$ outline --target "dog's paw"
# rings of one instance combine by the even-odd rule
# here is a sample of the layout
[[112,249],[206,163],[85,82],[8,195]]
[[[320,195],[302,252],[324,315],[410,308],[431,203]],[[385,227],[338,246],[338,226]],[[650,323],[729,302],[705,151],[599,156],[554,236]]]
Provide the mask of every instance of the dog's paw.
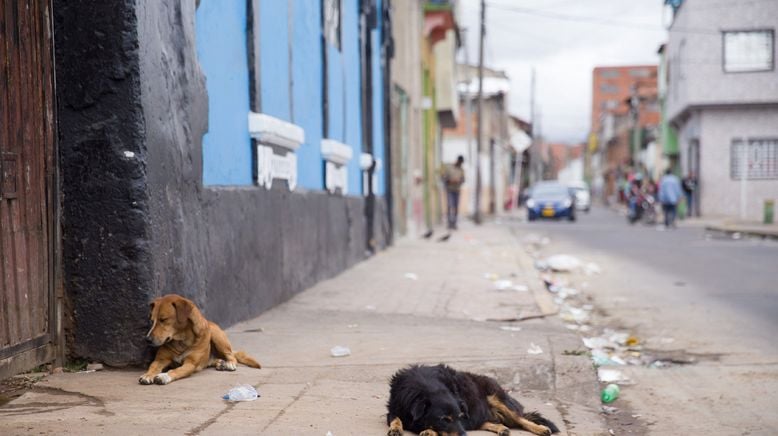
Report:
[[398,429],[391,428],[393,429],[389,429],[387,433],[387,436],[403,436],[403,434],[404,432]]
[[510,436],[511,434],[511,430],[508,428],[503,428],[503,429],[499,431],[498,436]]
[[149,385],[154,384],[154,377],[149,375],[144,374],[144,375],[139,378],[139,383],[143,385]]
[[542,425],[538,425],[537,434],[541,436],[549,436],[552,434],[551,430],[547,427]]
[[215,368],[220,371],[235,371],[237,368],[237,364],[233,362],[230,362],[220,359],[216,361]]
[[427,429],[429,430],[425,430],[420,433],[419,432],[419,436],[438,436],[438,433],[435,431],[431,429]]
[[165,385],[171,382],[172,378],[168,373],[164,372],[159,374],[154,377],[153,382],[160,385]]

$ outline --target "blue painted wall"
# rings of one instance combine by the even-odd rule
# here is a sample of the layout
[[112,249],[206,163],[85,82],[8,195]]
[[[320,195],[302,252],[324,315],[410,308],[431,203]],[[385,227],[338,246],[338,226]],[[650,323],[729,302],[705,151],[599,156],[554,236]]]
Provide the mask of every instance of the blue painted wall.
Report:
[[321,2],[308,0],[292,0],[291,4],[294,20],[292,25],[293,49],[292,55],[293,105],[293,122],[301,126],[305,131],[305,143],[297,150],[298,162],[298,186],[310,189],[324,189],[322,157],[320,145],[323,131],[323,84]]
[[260,62],[260,105],[261,112],[287,121],[292,121],[289,72],[289,8],[287,0],[259,0],[259,18],[260,46],[259,50]]
[[353,148],[353,159],[348,163],[349,179],[349,195],[362,195],[362,176],[360,164],[360,157],[362,150],[361,68],[360,61],[359,28],[359,0],[342,0],[342,34],[343,38],[342,42],[345,70],[344,74],[345,80],[344,86],[346,126],[345,137],[345,143]]
[[[384,168],[388,163],[385,158],[384,129],[384,124],[383,101],[384,96],[383,81],[383,72],[381,66],[381,40],[383,29],[383,21],[379,18],[377,28],[371,32],[372,60],[371,58],[372,80],[372,136],[373,152],[374,158],[382,160],[382,168],[375,172],[377,184],[373,187],[375,195],[383,195],[385,190],[385,183]],[[376,0],[376,9],[381,12],[382,0]]]
[[362,137],[360,100],[361,96],[361,84],[359,43],[358,0],[342,0],[341,50],[328,43],[327,47],[328,95],[328,137],[342,142],[352,147],[353,151],[353,158],[348,164],[348,187],[349,195],[362,195],[362,176],[359,164]]
[[[324,189],[323,167],[320,146],[323,130],[323,85],[321,1],[305,0],[259,0],[260,64],[260,112],[300,125],[305,131],[306,142],[298,149],[298,186],[309,189]],[[246,49],[246,3],[240,0],[202,0],[196,16],[197,42],[199,61],[206,76],[209,99],[209,131],[203,142],[203,180],[206,185],[252,185],[252,153],[246,120],[249,109],[249,73]],[[359,27],[359,0],[342,0],[341,49],[327,44],[328,137],[352,146],[353,158],[347,165],[349,170],[348,189],[350,195],[362,195],[362,175],[359,163],[362,150],[362,126]],[[383,94],[380,55],[381,28],[372,31],[373,57],[368,61],[373,75],[373,151],[376,158],[385,160],[383,138]],[[383,169],[378,172],[376,194],[384,194]]]
[[247,120],[249,109],[249,76],[246,39],[246,1],[229,1],[203,0],[196,12],[196,39],[198,58],[206,79],[209,103],[208,131],[203,138],[203,184],[208,185],[248,185],[253,184],[251,143],[247,127]]

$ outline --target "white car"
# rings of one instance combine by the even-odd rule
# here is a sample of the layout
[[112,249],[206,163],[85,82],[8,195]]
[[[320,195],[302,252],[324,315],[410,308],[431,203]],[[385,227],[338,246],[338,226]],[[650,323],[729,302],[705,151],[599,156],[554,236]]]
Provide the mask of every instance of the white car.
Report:
[[591,196],[589,187],[587,183],[583,181],[578,181],[569,183],[568,186],[572,193],[575,197],[575,203],[576,209],[581,210],[588,212],[591,207]]

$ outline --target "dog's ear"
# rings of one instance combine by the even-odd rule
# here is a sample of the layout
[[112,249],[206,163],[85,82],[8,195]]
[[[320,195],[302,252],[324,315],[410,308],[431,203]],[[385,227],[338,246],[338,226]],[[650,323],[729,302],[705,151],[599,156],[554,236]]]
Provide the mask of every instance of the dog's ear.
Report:
[[190,315],[190,319],[192,322],[192,330],[194,334],[198,337],[200,337],[206,333],[209,328],[209,323],[202,314],[200,314],[198,309],[192,304],[193,308],[192,314]]
[[193,309],[193,304],[188,300],[181,298],[177,299],[171,303],[176,311],[176,323],[179,325],[186,325],[187,321],[190,317],[192,313]]
[[185,326],[189,320],[192,322],[192,331],[196,336],[200,336],[204,334],[208,327],[208,322],[199,312],[194,303],[187,299],[182,298],[172,303],[176,309],[177,325]]
[[430,405],[429,400],[425,398],[418,398],[413,403],[410,410],[413,421],[419,421],[426,413]]

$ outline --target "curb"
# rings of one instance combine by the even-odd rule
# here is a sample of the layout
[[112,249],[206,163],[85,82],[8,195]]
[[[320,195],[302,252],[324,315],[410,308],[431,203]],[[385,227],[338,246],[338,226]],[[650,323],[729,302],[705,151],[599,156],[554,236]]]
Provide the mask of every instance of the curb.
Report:
[[740,233],[749,236],[753,236],[774,239],[778,239],[778,230],[758,229],[747,227],[720,225],[706,225],[704,230],[722,232],[729,234]]
[[537,306],[540,312],[540,316],[532,316],[526,318],[533,318],[544,317],[558,314],[559,309],[551,296],[546,290],[538,285],[539,280],[535,280],[534,273],[534,263],[528,254],[523,250],[523,246],[519,240],[515,228],[510,228],[509,230],[514,239],[517,246],[516,252],[516,260],[521,270],[529,278],[527,285],[531,292]]

